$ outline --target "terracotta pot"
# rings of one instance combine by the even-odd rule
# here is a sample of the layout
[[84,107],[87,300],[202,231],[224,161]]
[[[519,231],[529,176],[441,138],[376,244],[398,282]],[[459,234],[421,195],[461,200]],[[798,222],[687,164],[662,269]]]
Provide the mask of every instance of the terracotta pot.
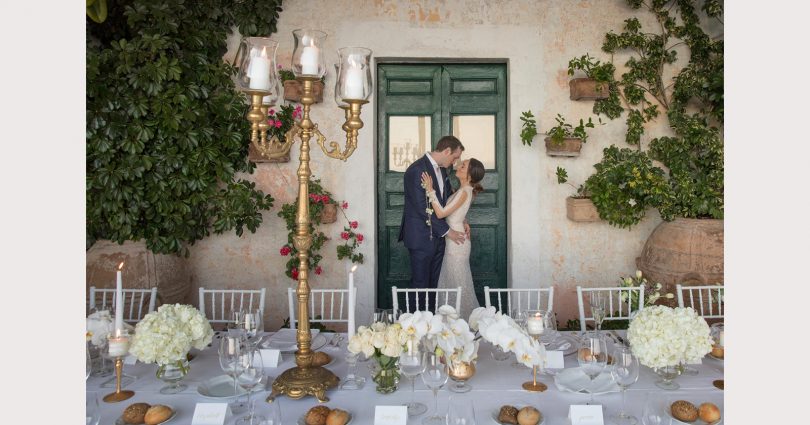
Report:
[[330,224],[336,222],[337,218],[337,206],[334,204],[328,203],[330,204],[325,204],[320,214],[321,222],[323,224]]
[[[300,102],[301,97],[303,92],[303,88],[301,84],[298,80],[287,80],[283,82],[284,88],[284,98],[289,101]],[[313,82],[313,95],[315,99],[315,103],[319,103],[323,102],[323,97],[324,83],[320,81]]]
[[601,83],[591,78],[576,78],[569,81],[570,95],[570,100],[594,100],[608,98],[609,96],[609,85],[606,83]]
[[545,144],[547,155],[551,156],[574,157],[579,156],[582,146],[582,139],[578,138],[565,138],[562,143],[558,144],[553,142],[550,137],[545,137]]
[[158,299],[156,305],[175,303],[195,303],[191,293],[191,276],[185,258],[177,255],[169,255],[155,254],[145,248],[145,242],[136,242],[128,241],[121,245],[108,240],[99,240],[86,253],[86,287],[95,286],[99,288],[115,288],[115,273],[118,265],[123,261],[124,265],[122,276],[124,288],[150,288],[157,285],[158,291]]
[[568,197],[566,200],[566,215],[569,220],[577,222],[595,222],[601,220],[597,210],[590,198],[582,198]]
[[675,292],[675,284],[698,285],[720,283],[724,281],[724,235],[723,220],[711,219],[692,219],[678,218],[672,221],[659,224],[649,237],[642,251],[641,256],[636,259],[637,266],[650,282],[659,282],[665,285],[668,292]]

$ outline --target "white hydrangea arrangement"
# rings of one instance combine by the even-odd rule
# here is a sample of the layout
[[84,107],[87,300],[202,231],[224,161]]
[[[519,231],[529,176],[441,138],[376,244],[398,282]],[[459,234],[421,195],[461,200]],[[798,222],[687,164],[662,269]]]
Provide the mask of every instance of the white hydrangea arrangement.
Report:
[[633,352],[639,359],[640,363],[651,368],[660,368],[670,366],[676,366],[682,362],[693,363],[697,362],[712,349],[712,340],[709,327],[705,320],[701,317],[691,308],[672,308],[665,306],[650,306],[641,310],[630,323],[627,334]]
[[201,312],[192,306],[179,304],[162,305],[158,310],[146,315],[135,327],[135,334],[131,341],[130,352],[139,360],[145,363],[156,363],[162,366],[177,362],[185,358],[187,354],[192,347],[202,350],[213,340],[213,329]]
[[479,307],[472,312],[470,318],[470,327],[478,331],[483,339],[499,347],[505,352],[515,352],[518,361],[526,367],[541,366],[545,361],[545,349],[543,345],[530,336],[510,317],[496,311],[494,307]]

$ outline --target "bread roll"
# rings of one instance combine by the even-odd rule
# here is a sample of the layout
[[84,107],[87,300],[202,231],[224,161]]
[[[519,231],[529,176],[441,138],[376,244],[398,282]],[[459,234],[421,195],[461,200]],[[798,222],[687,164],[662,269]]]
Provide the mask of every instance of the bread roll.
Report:
[[305,417],[305,421],[307,425],[326,425],[326,420],[331,410],[327,406],[319,405],[310,409],[307,413]]
[[538,410],[531,406],[526,406],[521,409],[518,413],[517,419],[519,425],[535,425],[539,423],[541,418],[541,414]]
[[518,425],[517,416],[519,412],[517,408],[513,406],[509,405],[505,405],[500,408],[498,417],[498,421],[507,424],[511,424]]
[[698,411],[697,407],[693,404],[687,401],[682,400],[678,400],[671,404],[671,413],[674,418],[681,421],[686,422],[692,422],[698,419]]
[[722,359],[724,358],[724,347],[720,346],[713,346],[712,348],[711,355],[717,358]]
[[144,419],[144,423],[147,425],[156,425],[165,421],[169,419],[172,415],[173,411],[170,407],[163,405],[152,405],[146,413]]
[[135,403],[130,405],[124,410],[122,414],[122,418],[125,423],[135,425],[144,423],[144,417],[146,413],[149,409],[150,405],[146,403]]
[[349,420],[349,415],[346,411],[339,409],[334,409],[326,416],[326,425],[345,425]]
[[699,418],[703,421],[707,423],[713,423],[719,420],[721,416],[720,411],[718,407],[712,403],[703,403],[699,406],[698,411]]

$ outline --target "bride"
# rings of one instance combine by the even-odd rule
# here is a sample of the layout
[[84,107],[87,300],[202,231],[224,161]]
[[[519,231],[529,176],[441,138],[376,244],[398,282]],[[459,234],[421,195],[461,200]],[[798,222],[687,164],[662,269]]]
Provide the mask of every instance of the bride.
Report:
[[[474,158],[462,162],[455,175],[460,180],[460,188],[451,195],[444,208],[439,202],[434,191],[428,191],[432,207],[438,218],[444,218],[451,229],[463,232],[466,216],[474,196],[483,190],[479,183],[484,177],[485,169],[482,163]],[[462,286],[459,317],[468,317],[472,311],[479,306],[475,293],[469,261],[471,244],[467,238],[461,244],[451,243],[447,244],[438,282],[438,288],[454,289]],[[423,187],[432,188],[432,179],[427,172],[423,172],[422,177]]]

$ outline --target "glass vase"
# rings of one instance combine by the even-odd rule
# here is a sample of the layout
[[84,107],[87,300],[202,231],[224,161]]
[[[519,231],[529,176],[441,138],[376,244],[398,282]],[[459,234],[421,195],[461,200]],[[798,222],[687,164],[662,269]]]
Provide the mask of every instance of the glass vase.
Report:
[[679,384],[674,381],[676,377],[680,374],[678,365],[670,366],[655,368],[653,369],[660,379],[660,380],[656,382],[655,381],[655,385],[660,388],[667,390],[676,390],[680,388]]
[[107,341],[105,337],[100,345],[96,345],[89,341],[87,343],[87,350],[90,358],[91,368],[90,376],[95,377],[104,377],[112,375],[114,367],[114,362],[109,359],[104,354],[107,350]]
[[454,383],[447,388],[451,391],[458,393],[464,393],[471,390],[473,387],[466,382],[472,378],[476,371],[475,362],[449,361],[448,376]]
[[372,375],[372,379],[376,384],[376,391],[381,394],[390,394],[397,390],[400,377],[398,363],[398,358],[394,358],[383,356],[385,359],[375,359],[376,361],[370,363],[369,367]]
[[189,372],[189,362],[185,357],[184,359],[163,365],[159,365],[156,374],[157,378],[167,383],[167,385],[160,389],[160,394],[174,394],[182,391],[186,389],[187,385],[179,383]]

